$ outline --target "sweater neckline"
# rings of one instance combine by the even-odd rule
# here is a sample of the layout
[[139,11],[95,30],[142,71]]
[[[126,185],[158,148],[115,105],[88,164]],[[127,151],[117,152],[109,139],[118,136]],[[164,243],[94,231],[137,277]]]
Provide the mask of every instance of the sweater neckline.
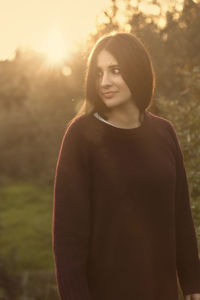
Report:
[[101,119],[100,120],[97,116],[96,117],[94,112],[92,115],[93,119],[95,119],[95,121],[103,126],[106,131],[112,133],[116,135],[125,136],[131,136],[140,134],[143,132],[147,125],[149,116],[149,112],[145,110],[144,113],[144,117],[142,122],[140,126],[139,127],[131,128],[126,128],[118,127],[108,122],[101,117]]

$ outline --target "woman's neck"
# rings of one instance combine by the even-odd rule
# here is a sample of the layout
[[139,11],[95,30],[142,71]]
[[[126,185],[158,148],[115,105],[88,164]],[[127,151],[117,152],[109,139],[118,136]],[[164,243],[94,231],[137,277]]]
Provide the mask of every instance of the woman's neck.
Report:
[[111,123],[116,126],[123,128],[135,128],[141,126],[142,120],[143,122],[144,115],[143,113],[141,114],[139,109],[138,109],[134,103],[133,103],[130,105],[122,108],[120,107],[115,107],[111,109],[107,112],[105,114],[107,118],[107,121]]

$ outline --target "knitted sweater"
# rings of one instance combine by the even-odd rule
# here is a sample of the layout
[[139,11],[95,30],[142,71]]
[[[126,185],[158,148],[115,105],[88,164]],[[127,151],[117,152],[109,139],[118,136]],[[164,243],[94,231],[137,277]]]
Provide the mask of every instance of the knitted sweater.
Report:
[[92,114],[79,116],[72,120],[68,126],[63,138],[57,162],[54,187],[53,236],[53,246],[55,261],[57,281],[60,295],[63,300],[178,300],[177,282],[178,278],[184,295],[195,293],[200,293],[200,265],[196,235],[191,212],[187,180],[182,154],[173,125],[170,121],[146,111],[141,127],[128,129],[118,128],[101,121]]

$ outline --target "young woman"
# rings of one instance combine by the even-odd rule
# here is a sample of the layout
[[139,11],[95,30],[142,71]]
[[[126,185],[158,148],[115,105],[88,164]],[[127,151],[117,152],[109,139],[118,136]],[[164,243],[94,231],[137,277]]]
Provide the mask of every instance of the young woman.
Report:
[[54,193],[53,243],[58,287],[61,299],[70,300],[178,300],[177,280],[178,278],[186,300],[200,300],[200,265],[195,231],[190,206],[187,179],[184,166],[183,157],[172,122],[147,111],[150,106],[154,87],[154,73],[149,56],[142,43],[132,34],[119,32],[101,38],[94,47],[89,57],[86,79],[86,99],[81,113],[70,122],[64,135],[61,146],[56,169]]

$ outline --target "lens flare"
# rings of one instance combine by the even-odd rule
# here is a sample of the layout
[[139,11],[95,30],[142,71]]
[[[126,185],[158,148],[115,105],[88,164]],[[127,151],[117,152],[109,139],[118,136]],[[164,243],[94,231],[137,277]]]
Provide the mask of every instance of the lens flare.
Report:
[[55,29],[55,30],[50,31],[47,36],[44,40],[42,49],[40,50],[46,54],[48,62],[58,64],[63,62],[67,55],[68,51],[67,43],[66,43],[64,38],[61,32],[60,31]]

